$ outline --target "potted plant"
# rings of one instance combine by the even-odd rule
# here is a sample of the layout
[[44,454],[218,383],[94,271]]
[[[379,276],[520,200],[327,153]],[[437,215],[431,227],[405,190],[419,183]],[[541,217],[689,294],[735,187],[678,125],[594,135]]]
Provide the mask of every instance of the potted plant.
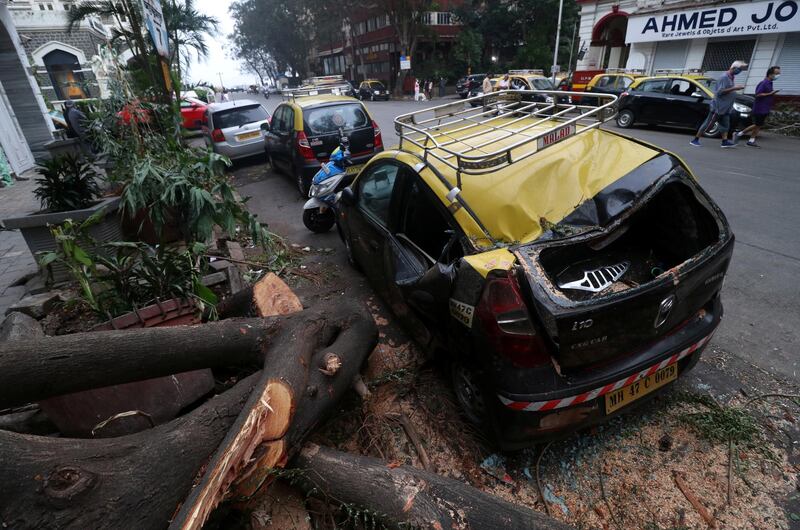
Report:
[[[98,182],[99,175],[91,164],[72,155],[64,155],[53,159],[40,162],[37,168],[40,174],[34,193],[41,203],[42,210],[19,217],[4,219],[7,228],[20,230],[32,254],[56,250],[56,242],[48,226],[61,224],[68,219],[78,222],[85,220],[103,211],[102,220],[92,226],[89,233],[94,240],[100,243],[121,239],[120,224],[117,213],[120,202],[120,197],[100,198],[101,192]],[[53,280],[60,281],[67,280],[69,276],[65,267],[57,265],[52,268]]]

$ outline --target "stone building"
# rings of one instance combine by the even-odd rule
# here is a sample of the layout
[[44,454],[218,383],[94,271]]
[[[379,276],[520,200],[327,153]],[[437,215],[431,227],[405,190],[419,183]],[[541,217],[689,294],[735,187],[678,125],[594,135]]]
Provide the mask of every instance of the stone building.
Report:
[[18,33],[44,97],[47,101],[58,102],[68,99],[82,99],[103,96],[102,91],[93,67],[93,60],[98,54],[101,46],[105,45],[109,36],[108,28],[97,18],[74,26],[71,32],[67,30],[67,13],[77,2],[73,0],[9,0],[8,6]]
[[580,38],[583,55],[576,70],[600,70],[608,68],[640,69],[651,74],[658,70],[701,70],[710,75],[721,74],[736,58],[749,62],[750,68],[736,79],[745,82],[745,93],[752,93],[770,65],[782,66],[782,75],[776,86],[783,96],[800,96],[800,8],[796,0],[721,1],[717,0],[577,0],[581,7]]

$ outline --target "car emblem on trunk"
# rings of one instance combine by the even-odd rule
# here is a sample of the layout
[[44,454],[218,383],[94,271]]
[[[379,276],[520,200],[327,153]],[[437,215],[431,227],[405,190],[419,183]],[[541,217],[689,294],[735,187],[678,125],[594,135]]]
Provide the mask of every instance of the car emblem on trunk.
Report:
[[658,328],[664,324],[668,318],[674,306],[676,298],[674,294],[667,297],[660,303],[656,318],[654,322],[654,328]]

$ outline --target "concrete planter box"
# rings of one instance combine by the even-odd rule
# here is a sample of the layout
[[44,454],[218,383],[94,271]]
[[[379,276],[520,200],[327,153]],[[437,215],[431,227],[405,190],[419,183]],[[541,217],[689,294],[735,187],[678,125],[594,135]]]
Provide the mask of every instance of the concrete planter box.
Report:
[[67,155],[72,155],[82,160],[85,156],[77,138],[66,138],[64,139],[58,139],[45,143],[44,146],[50,154],[51,158],[56,158]]
[[[89,208],[58,213],[38,212],[19,217],[6,219],[3,222],[7,228],[20,230],[32,254],[36,257],[39,252],[56,250],[56,243],[47,225],[58,225],[69,219],[77,222],[86,220],[100,210],[105,208],[106,214],[102,220],[89,229],[89,235],[100,244],[112,241],[122,240],[121,227],[119,211],[120,197],[112,197],[99,201]],[[68,271],[63,265],[56,263],[52,266],[54,281],[59,282],[71,279]],[[100,249],[92,247],[85,250],[96,252]]]

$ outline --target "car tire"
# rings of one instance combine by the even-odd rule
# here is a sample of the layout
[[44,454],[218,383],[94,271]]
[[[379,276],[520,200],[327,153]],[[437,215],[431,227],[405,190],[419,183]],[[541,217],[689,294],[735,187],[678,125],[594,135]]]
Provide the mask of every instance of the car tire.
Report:
[[273,157],[272,157],[271,153],[267,152],[267,158],[269,163],[271,167],[274,172],[279,174],[282,173],[280,169],[276,164]]
[[299,169],[295,168],[293,174],[293,175],[298,191],[303,199],[307,199],[309,195],[310,185],[310,179],[306,179],[303,174]]
[[345,246],[346,256],[347,260],[351,267],[360,273],[362,270],[360,266],[356,260],[352,248],[352,244],[349,237],[341,234]]
[[634,125],[635,121],[635,117],[633,112],[629,109],[625,109],[620,111],[617,115],[616,121],[619,128],[630,128]]
[[319,208],[315,208],[313,209],[304,209],[302,218],[304,225],[311,231],[315,233],[326,233],[333,227],[336,221],[335,213],[331,208],[327,208],[324,212],[320,212]]
[[451,382],[457,403],[464,417],[470,422],[483,429],[487,426],[489,418],[489,407],[488,396],[475,371],[458,360],[452,359],[450,363],[450,372]]
[[720,130],[719,123],[715,122],[712,127],[708,129],[702,134],[706,137],[711,138],[716,138],[720,136]]

